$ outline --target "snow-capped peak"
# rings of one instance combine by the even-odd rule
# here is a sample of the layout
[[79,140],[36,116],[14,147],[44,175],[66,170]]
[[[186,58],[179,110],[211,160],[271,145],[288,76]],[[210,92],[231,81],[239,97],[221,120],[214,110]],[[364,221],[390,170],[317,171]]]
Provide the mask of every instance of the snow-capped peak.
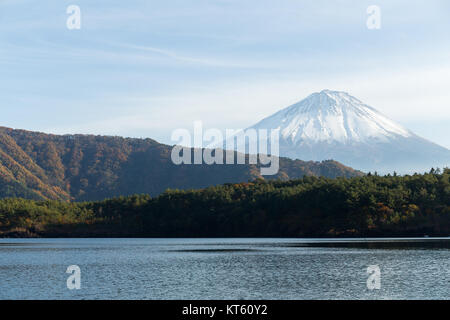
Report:
[[295,144],[300,141],[307,142],[319,142],[360,143],[375,139],[379,141],[385,141],[393,137],[409,137],[413,135],[410,131],[395,122],[359,100],[345,92],[326,90],[312,94],[303,100],[280,111],[254,125],[252,128],[279,129],[282,138]]

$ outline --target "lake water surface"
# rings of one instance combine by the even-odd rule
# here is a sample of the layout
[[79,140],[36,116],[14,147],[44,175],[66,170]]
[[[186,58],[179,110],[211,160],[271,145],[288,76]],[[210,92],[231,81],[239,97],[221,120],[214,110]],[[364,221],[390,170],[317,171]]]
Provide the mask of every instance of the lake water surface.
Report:
[[[450,237],[437,241],[433,239],[413,239],[368,241],[364,239],[353,240],[307,239],[0,239],[0,299],[450,299]],[[81,271],[81,290],[68,290],[66,283],[69,276],[66,272],[69,265],[78,265]],[[380,289],[369,290],[367,286],[367,267],[375,264],[380,270]]]

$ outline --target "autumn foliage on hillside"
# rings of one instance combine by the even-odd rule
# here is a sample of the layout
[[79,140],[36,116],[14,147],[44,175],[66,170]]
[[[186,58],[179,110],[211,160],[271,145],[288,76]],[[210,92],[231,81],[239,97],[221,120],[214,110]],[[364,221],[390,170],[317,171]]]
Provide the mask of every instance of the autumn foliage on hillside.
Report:
[[[155,196],[170,188],[186,189],[201,188],[231,182],[244,182],[261,177],[258,165],[174,165],[171,160],[171,146],[161,144],[151,139],[139,139],[105,136],[83,135],[54,135],[0,127],[0,198],[19,197],[40,200],[47,199],[69,201],[101,200],[107,198],[145,193]],[[280,173],[265,179],[292,179],[307,175],[333,177],[341,176],[348,177],[362,175],[361,173],[334,161],[310,162],[280,158]]]

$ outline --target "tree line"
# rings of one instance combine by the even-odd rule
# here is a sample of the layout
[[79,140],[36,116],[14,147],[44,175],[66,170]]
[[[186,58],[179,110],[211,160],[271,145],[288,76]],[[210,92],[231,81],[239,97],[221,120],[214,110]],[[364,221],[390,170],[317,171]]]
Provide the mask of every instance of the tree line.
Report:
[[329,178],[309,176],[289,181],[257,179],[247,183],[227,184],[195,190],[169,190],[153,198],[148,195],[136,195],[91,202],[40,201],[10,198],[0,200],[0,237],[43,237],[334,237],[353,236],[357,237],[376,236],[450,236],[450,169],[441,170],[432,169],[429,173],[399,176],[370,174],[361,177],[345,178]]

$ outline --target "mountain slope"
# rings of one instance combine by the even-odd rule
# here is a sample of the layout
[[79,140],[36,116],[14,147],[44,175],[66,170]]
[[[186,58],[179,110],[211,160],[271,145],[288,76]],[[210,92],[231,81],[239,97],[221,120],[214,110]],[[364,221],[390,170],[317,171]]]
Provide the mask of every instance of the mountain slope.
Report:
[[450,164],[450,150],[433,143],[422,138],[383,115],[373,108],[344,92],[325,90],[319,93],[312,94],[305,99],[276,113],[252,126],[253,129],[280,129],[280,155],[295,159],[314,160],[334,159],[352,167],[365,171],[391,172],[395,171],[405,173],[428,170],[432,167],[442,167]]
[[[54,135],[0,127],[0,197],[22,197],[34,199],[83,200],[98,200],[117,196],[141,193],[148,193],[154,196],[169,188],[187,189],[204,187],[226,183],[236,183],[261,178],[258,165],[174,165],[171,160],[171,146],[161,144],[151,139],[138,139],[104,136],[82,135]],[[334,161],[310,162],[280,158],[280,172],[276,176],[265,177],[271,179],[283,179],[296,178],[308,175],[333,177],[342,176],[348,177],[361,175],[361,173]]]

